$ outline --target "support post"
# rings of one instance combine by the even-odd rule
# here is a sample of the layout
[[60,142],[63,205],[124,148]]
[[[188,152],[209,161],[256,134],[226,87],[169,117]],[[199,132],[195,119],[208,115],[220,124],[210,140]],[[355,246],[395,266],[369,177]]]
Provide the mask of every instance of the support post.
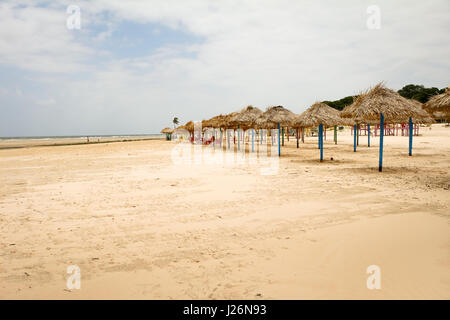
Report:
[[238,146],[238,150],[240,150],[240,143],[241,137],[240,130],[240,126],[238,126],[237,133]]
[[323,159],[323,124],[320,124],[319,127],[319,137],[320,153],[320,160],[322,163]]
[[254,137],[255,131],[252,127],[252,152],[254,152]]
[[337,143],[337,127],[335,124],[334,129],[334,141],[336,145]]
[[355,125],[353,126],[354,132],[353,136],[354,138],[354,152],[356,152],[357,139],[356,137],[357,133],[356,135],[357,128],[357,125]]
[[360,133],[359,135],[360,128],[360,124],[357,124],[356,132],[357,142],[357,146],[359,146],[359,137]]
[[380,129],[381,127],[380,134],[380,141],[379,146],[380,144],[379,153],[379,172],[382,172],[383,153],[383,147],[384,129],[383,131],[384,125],[384,116],[382,112],[380,115]]
[[281,151],[280,138],[280,125],[279,123],[277,124],[278,130],[278,153],[279,157],[281,155]]
[[284,146],[284,126],[282,129],[282,146]]
[[370,147],[370,124],[367,124],[368,132],[368,147]]
[[412,156],[412,152],[413,136],[413,124],[412,119],[413,118],[409,117],[409,156]]
[[299,148],[299,128],[296,128],[296,136],[297,148]]

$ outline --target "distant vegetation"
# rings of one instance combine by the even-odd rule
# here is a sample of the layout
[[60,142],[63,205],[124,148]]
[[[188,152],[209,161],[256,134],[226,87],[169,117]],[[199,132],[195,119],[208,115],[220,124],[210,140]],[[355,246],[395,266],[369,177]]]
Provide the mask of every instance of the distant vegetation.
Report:
[[[398,90],[398,93],[405,98],[414,99],[422,103],[426,102],[433,96],[439,94],[444,93],[446,88],[440,89],[435,87],[427,88],[422,85],[409,84],[403,87],[402,89]],[[321,101],[324,103],[338,110],[342,110],[346,106],[352,104],[354,100],[357,96],[353,97],[354,96],[348,96],[339,100],[331,101]]]
[[324,101],[322,102],[340,111],[346,106],[352,104],[353,102],[354,97],[352,96],[348,96],[339,100],[333,101]]
[[404,97],[410,99],[414,99],[422,103],[426,103],[432,96],[443,93],[445,92],[445,88],[441,89],[435,88],[437,87],[426,88],[422,85],[416,85],[410,84],[405,86],[397,92]]

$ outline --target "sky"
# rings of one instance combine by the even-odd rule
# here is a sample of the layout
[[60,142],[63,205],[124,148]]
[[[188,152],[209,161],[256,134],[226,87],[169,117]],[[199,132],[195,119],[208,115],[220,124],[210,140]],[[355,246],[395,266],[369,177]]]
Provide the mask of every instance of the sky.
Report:
[[[143,1],[134,0],[54,1],[0,0],[0,136],[35,136],[158,133],[163,127],[172,126],[172,117],[178,117],[182,123],[240,110],[249,104],[264,109],[273,105],[281,105],[300,114],[316,101],[333,100],[358,93],[382,81],[395,91],[410,83],[443,88],[450,85],[450,0],[413,1],[319,0],[224,0]],[[77,20],[75,12],[67,8],[73,4],[79,8],[80,28],[71,28]]]

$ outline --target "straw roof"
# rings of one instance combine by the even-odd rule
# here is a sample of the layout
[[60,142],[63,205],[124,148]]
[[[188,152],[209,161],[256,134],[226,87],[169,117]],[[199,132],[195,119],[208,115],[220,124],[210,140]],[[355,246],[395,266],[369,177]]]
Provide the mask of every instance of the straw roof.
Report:
[[412,119],[414,123],[418,123],[427,124],[435,123],[434,119],[433,119],[432,115],[422,108],[423,104],[416,100],[412,99],[411,100],[412,102],[415,106],[417,110],[417,113],[421,116],[413,116]]
[[217,128],[221,127],[223,123],[226,116],[221,114],[222,115],[215,116],[208,120],[203,120],[202,123],[202,127],[208,127]]
[[436,95],[430,98],[429,101],[424,104],[424,109],[432,113],[437,111],[439,112],[443,112],[448,115],[450,115],[450,88],[449,86],[443,94]]
[[395,123],[406,123],[411,116],[415,122],[422,123],[428,119],[421,111],[421,110],[414,101],[403,97],[401,95],[394,91],[385,87],[383,83],[380,83],[367,91],[360,94],[352,104],[344,108],[341,114],[342,117],[354,119],[357,123],[368,123],[380,120],[380,113],[383,113],[386,122]]
[[240,126],[243,128],[251,128],[255,123],[255,122],[263,112],[259,109],[255,107],[251,106],[247,106],[247,107],[243,109],[239,112],[230,117],[229,121],[230,125],[235,126]]
[[168,127],[167,127],[163,129],[162,128],[161,133],[166,134],[171,134],[174,130]]
[[231,121],[232,118],[238,114],[238,112],[233,112],[224,116],[221,123],[221,127],[228,128],[236,128],[235,124]]
[[304,128],[312,127],[316,127],[322,124],[328,126],[340,125],[349,123],[350,122],[346,119],[341,118],[339,111],[331,107],[324,103],[320,102],[316,102],[299,116],[298,115],[292,123],[293,127],[306,127]]
[[190,132],[193,132],[194,130],[194,123],[191,121],[187,122],[186,124],[179,127],[176,129],[182,129],[186,130]]
[[270,107],[256,119],[255,124],[257,127],[264,128],[275,128],[279,122],[281,126],[289,126],[296,116],[293,112],[281,106],[274,106]]

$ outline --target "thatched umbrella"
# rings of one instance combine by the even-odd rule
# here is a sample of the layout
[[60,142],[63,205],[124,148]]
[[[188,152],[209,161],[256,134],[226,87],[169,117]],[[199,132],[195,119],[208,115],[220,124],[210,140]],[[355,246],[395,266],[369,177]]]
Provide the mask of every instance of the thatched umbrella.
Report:
[[[255,107],[251,106],[247,106],[247,107],[243,109],[239,112],[231,116],[230,115],[229,123],[234,126],[237,126],[238,130],[238,151],[240,148],[240,128],[245,130],[251,128],[255,125],[255,122],[263,112],[259,109]],[[254,129],[252,129],[252,153],[254,150]]]
[[194,132],[194,122],[192,121],[187,122],[184,126],[183,124],[182,128],[184,129],[190,132],[190,133]]
[[228,133],[227,133],[227,129],[233,129],[233,133],[236,128],[236,127],[232,121],[230,120],[239,112],[233,112],[224,116],[219,120],[218,121],[220,125],[220,127],[222,127],[227,134],[227,136],[226,137],[228,149],[230,149],[230,137]]
[[[384,134],[384,122],[397,123],[404,123],[409,121],[409,154],[412,155],[412,134],[413,118],[418,123],[425,121],[424,116],[420,109],[414,101],[405,98],[396,92],[385,87],[383,83],[376,84],[376,86],[361,94],[357,97],[354,103],[344,108],[341,114],[342,117],[351,118],[357,123],[366,123],[376,121],[380,121],[380,146],[379,171],[382,171],[383,140]],[[357,127],[355,124],[354,147],[354,151],[356,151],[356,133]]]
[[167,127],[163,129],[162,128],[161,133],[166,134],[166,140],[171,140],[171,134],[172,134],[174,130],[168,127]]
[[[341,118],[339,111],[331,107],[324,103],[320,102],[316,102],[309,108],[300,115],[296,117],[292,122],[292,125],[297,128],[297,149],[299,146],[299,141],[298,128],[302,128],[319,127],[319,136],[318,136],[320,152],[320,161],[323,161],[323,126],[334,126],[336,131],[336,126],[341,124],[348,123],[348,120]],[[337,142],[335,134],[335,142]]]
[[171,128],[167,127],[163,129],[162,128],[161,133],[166,134],[171,134],[174,130]]
[[[290,126],[296,115],[289,110],[281,106],[274,106],[268,108],[265,112],[261,114],[259,118],[255,121],[255,125],[260,128],[272,129],[277,128],[278,130],[278,154],[281,155],[280,140],[280,126],[285,127]],[[283,145],[284,143],[284,133],[283,135]]]
[[443,94],[436,95],[430,98],[429,101],[424,104],[424,109],[433,114],[435,112],[443,112],[448,118],[450,115],[450,88],[449,86]]
[[222,115],[215,116],[208,120],[203,120],[202,123],[202,127],[203,129],[208,128],[213,128],[214,146],[215,146],[217,140],[216,135],[216,128],[218,128],[220,132],[220,137],[219,141],[221,146],[222,142],[222,131],[221,129],[222,127],[226,116],[221,114]]

